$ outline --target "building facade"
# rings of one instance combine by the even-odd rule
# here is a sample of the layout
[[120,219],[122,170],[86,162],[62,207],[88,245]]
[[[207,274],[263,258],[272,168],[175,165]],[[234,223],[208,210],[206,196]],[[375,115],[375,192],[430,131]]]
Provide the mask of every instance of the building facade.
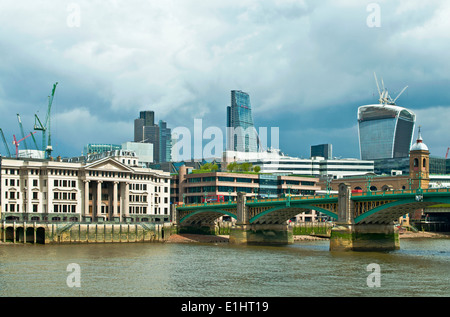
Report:
[[252,109],[249,94],[238,90],[231,90],[231,105],[227,107],[227,150],[233,151],[252,152],[258,152],[258,138],[254,124],[252,114]]
[[255,166],[260,166],[260,173],[301,175],[318,177],[329,176],[335,178],[340,178],[346,176],[359,176],[374,172],[374,161],[360,160],[351,158],[345,159],[326,159],[323,157],[315,157],[308,159],[286,156],[278,150],[271,149],[263,152],[245,153],[247,152],[225,151],[223,157],[223,162],[227,163],[234,162],[240,163],[245,162],[250,162]]
[[158,126],[159,124],[159,142],[160,146],[159,157],[159,162],[170,162],[171,160],[172,138],[171,133],[171,129],[167,127],[167,123],[164,121],[160,120]]
[[96,154],[110,151],[119,150],[121,149],[121,145],[111,144],[88,143],[84,148],[84,155]]
[[160,171],[138,167],[138,158],[126,151],[111,151],[109,155],[105,154],[97,160],[79,163],[47,160],[17,159],[2,159],[1,170],[1,204],[3,220],[50,222],[68,221],[89,222],[161,222],[170,220],[170,174]]
[[373,191],[406,190],[421,188],[426,189],[430,187],[435,187],[442,177],[432,177],[430,174],[430,164],[429,166],[430,153],[427,146],[423,142],[421,134],[419,129],[418,138],[409,151],[409,171],[406,175],[402,173],[395,175],[375,175],[374,173],[363,176],[347,177],[337,180],[322,180],[321,185],[323,188],[327,188],[327,181],[332,190],[338,190],[339,184],[343,183],[347,183],[351,186],[352,190]]
[[320,190],[318,178],[281,175],[273,175],[250,173],[214,172],[194,173],[189,173],[189,169],[184,166],[180,166],[178,174],[172,175],[171,194],[171,199],[172,203],[184,202],[185,203],[200,203],[210,199],[223,198],[224,201],[235,200],[238,192],[245,192],[247,197],[274,198],[289,194],[294,195],[313,195],[316,191]]
[[332,159],[332,145],[330,144],[318,144],[320,145],[315,145],[311,146],[310,156],[313,157],[323,157],[326,159]]
[[171,160],[172,138],[171,133],[171,129],[167,127],[167,123],[161,120],[155,125],[155,116],[153,111],[140,111],[140,117],[134,121],[134,142],[145,143],[149,143],[153,144],[153,162],[157,163],[162,162],[167,162]]
[[360,156],[362,160],[368,160],[394,158],[408,157],[412,141],[416,117],[414,113],[408,109],[393,105],[385,104],[380,104],[376,105],[369,105],[358,107],[358,120],[360,152]]
[[135,142],[127,142],[122,144],[122,149],[126,151],[134,151],[139,161],[139,166],[145,167],[149,167],[154,161],[153,156],[153,144],[149,143]]

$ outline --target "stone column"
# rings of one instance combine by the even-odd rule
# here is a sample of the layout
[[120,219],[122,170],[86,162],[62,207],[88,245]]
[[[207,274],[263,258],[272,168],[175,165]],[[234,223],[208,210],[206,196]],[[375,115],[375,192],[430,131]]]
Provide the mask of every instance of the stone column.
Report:
[[120,221],[118,210],[118,182],[116,181],[114,181],[113,186],[113,199],[112,208],[113,220],[117,222],[118,221]]
[[230,233],[229,242],[233,244],[249,244],[272,245],[283,245],[293,243],[293,238],[292,229],[286,224],[260,224],[250,223],[249,214],[249,208],[246,204],[246,198],[245,193],[237,193],[237,221],[235,226],[231,229]]
[[89,213],[89,182],[88,180],[84,180],[84,207],[83,216],[85,220],[90,219],[91,219]]
[[102,218],[101,211],[101,203],[102,199],[101,194],[102,190],[101,186],[103,182],[101,181],[97,181],[97,187],[96,204],[96,214],[97,220],[98,222],[99,218]]
[[128,221],[127,219],[129,216],[129,187],[130,183],[126,182],[125,184],[123,202],[123,210],[122,208],[123,213],[122,214],[123,220]]
[[366,224],[354,223],[354,203],[351,199],[351,190],[350,185],[346,184],[339,184],[338,209],[338,220],[335,227],[332,227],[330,239],[330,251],[383,251],[394,250],[399,248],[398,232],[394,228],[393,224]]
[[332,228],[331,232],[330,241],[330,251],[349,251],[353,249],[354,232],[353,209],[354,211],[353,204],[351,200],[351,189],[350,185],[342,182],[339,186],[338,201],[338,219],[336,223],[336,226]]
[[237,224],[244,225],[248,225],[249,223],[248,215],[248,211],[246,207],[246,194],[243,192],[238,192],[237,195]]

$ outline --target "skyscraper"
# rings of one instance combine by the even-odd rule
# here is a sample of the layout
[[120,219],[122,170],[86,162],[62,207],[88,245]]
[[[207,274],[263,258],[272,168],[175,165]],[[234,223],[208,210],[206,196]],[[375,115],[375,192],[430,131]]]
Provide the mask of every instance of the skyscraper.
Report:
[[315,145],[311,146],[310,156],[313,157],[323,157],[326,159],[332,159],[332,144],[321,144],[319,145]]
[[257,141],[258,139],[252,116],[250,98],[249,94],[238,90],[231,90],[231,105],[227,107],[227,150],[231,151],[250,152],[257,152],[258,148]]
[[167,122],[160,120],[159,124],[155,124],[154,119],[154,111],[140,111],[140,117],[134,121],[134,142],[151,143],[153,144],[153,158],[155,162],[163,162],[170,161],[171,157],[171,129],[167,128]]
[[367,160],[408,157],[413,135],[416,117],[414,113],[410,110],[396,105],[395,102],[400,95],[406,88],[393,100],[392,100],[387,91],[384,87],[382,92],[379,88],[380,100],[380,104],[365,105],[358,108],[358,119],[360,154],[362,160]]
[[411,111],[405,108],[389,105],[368,105],[359,107],[358,112],[359,138],[361,159],[366,160],[389,158],[395,158],[408,157],[411,145],[415,122],[415,114]]
[[165,121],[159,120],[159,143],[160,147],[159,156],[159,162],[167,162],[171,161],[171,150],[172,144],[171,129],[167,128],[167,124]]

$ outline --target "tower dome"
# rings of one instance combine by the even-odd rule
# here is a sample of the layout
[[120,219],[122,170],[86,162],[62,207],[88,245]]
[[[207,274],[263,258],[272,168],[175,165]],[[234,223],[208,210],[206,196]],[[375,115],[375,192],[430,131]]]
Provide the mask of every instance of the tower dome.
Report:
[[421,134],[421,130],[419,126],[418,136],[415,144],[411,147],[410,151],[415,151],[419,150],[424,151],[429,151],[428,147],[427,146],[423,141]]

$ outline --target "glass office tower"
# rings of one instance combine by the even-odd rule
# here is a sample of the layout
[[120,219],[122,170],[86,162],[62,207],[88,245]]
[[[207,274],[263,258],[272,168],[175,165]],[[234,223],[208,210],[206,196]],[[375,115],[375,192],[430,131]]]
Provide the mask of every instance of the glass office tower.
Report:
[[256,130],[254,126],[251,109],[251,106],[249,94],[241,91],[233,90],[231,92],[231,106],[227,106],[227,150],[231,151],[252,152],[257,152],[258,148],[257,144],[258,140]]
[[153,111],[140,111],[140,117],[134,121],[134,142],[149,143],[153,143],[153,158],[154,162],[167,162],[171,160],[171,152],[172,144],[171,129],[167,127],[167,122],[160,120],[158,124],[155,124],[155,117]]
[[367,160],[408,157],[413,135],[415,123],[415,114],[408,109],[393,105],[387,105],[380,104],[376,105],[369,105],[358,107],[358,118],[360,153],[362,160]]
[[159,120],[159,142],[160,146],[159,157],[159,162],[170,162],[171,160],[171,152],[172,144],[171,129],[167,128],[167,124],[165,121]]

